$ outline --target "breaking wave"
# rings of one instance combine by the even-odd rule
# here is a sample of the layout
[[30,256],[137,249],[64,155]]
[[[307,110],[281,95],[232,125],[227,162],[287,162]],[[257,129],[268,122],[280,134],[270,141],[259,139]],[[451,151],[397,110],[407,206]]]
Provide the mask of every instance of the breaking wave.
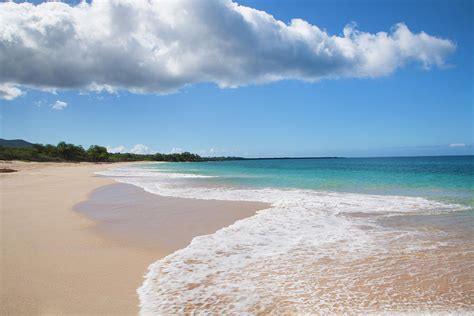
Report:
[[[152,264],[139,291],[141,314],[202,314],[217,313],[256,314],[347,313],[393,311],[465,311],[472,307],[469,300],[474,300],[474,293],[466,293],[474,288],[472,278],[459,282],[457,275],[451,275],[453,271],[472,271],[472,251],[453,247],[441,232],[423,229],[419,230],[383,225],[381,219],[412,214],[434,214],[462,210],[460,205],[446,204],[417,197],[371,195],[292,189],[262,189],[195,186],[187,186],[172,180],[205,177],[192,174],[157,172],[150,169],[133,167],[105,171],[98,174],[114,178],[120,182],[136,185],[154,194],[173,197],[241,201],[254,201],[270,203],[271,207],[209,235],[195,237],[188,246]],[[424,283],[430,279],[445,278],[445,285]],[[444,267],[437,260],[441,255],[445,258]]]

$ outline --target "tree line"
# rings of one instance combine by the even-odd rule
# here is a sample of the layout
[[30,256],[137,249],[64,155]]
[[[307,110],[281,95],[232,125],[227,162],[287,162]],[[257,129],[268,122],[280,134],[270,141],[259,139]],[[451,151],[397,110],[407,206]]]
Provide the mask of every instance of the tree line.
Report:
[[157,161],[180,162],[194,162],[207,161],[228,160],[243,159],[238,157],[203,157],[189,152],[166,154],[159,153],[153,154],[114,153],[109,153],[104,146],[93,145],[86,149],[79,145],[69,144],[61,141],[58,145],[50,145],[34,144],[30,147],[23,148],[15,147],[6,147],[0,146],[0,160],[17,160],[47,162],[45,161],[55,162],[67,161],[70,162],[116,162],[139,161]]

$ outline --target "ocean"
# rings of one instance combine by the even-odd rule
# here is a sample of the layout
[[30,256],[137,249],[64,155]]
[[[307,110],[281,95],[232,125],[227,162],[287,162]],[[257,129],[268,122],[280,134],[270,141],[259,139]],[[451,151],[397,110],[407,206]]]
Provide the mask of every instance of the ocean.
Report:
[[187,198],[266,202],[272,206],[251,217],[239,221],[212,234],[194,238],[190,245],[152,264],[142,286],[138,289],[142,314],[207,313],[266,314],[378,313],[382,312],[461,313],[474,312],[474,170],[474,156],[424,157],[252,160],[191,163],[168,163],[146,164],[114,169],[99,173],[122,182],[138,186],[153,194]]

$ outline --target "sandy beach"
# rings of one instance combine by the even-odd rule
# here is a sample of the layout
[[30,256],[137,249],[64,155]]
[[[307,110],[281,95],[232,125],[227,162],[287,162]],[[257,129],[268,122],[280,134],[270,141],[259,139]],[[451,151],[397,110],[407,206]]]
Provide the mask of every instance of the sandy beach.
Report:
[[1,274],[1,315],[76,314],[99,315],[138,314],[138,299],[135,291],[141,284],[148,266],[159,258],[187,245],[194,236],[211,233],[240,219],[249,216],[264,207],[264,203],[251,203],[191,200],[159,197],[126,185],[114,185],[114,180],[94,175],[94,172],[112,167],[107,164],[31,163],[14,162],[2,163],[0,167],[15,169],[19,172],[1,174]]

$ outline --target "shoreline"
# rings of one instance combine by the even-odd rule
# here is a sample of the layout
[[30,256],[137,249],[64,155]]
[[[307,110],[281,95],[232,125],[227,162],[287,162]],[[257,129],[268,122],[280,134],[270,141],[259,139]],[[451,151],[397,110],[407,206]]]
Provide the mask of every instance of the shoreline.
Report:
[[[121,184],[120,188],[128,187],[128,199],[121,202],[101,194],[95,197],[95,190],[109,190],[113,193],[119,187],[113,179],[94,175],[94,172],[131,163],[96,164],[88,163],[68,163],[2,162],[0,167],[17,168],[18,172],[0,175],[2,212],[1,217],[2,230],[0,243],[2,247],[1,268],[1,314],[109,314],[137,314],[139,301],[136,293],[150,264],[189,243],[194,234],[211,233],[240,219],[250,216],[263,207],[259,204],[247,204],[242,212],[242,202],[199,201],[197,208],[189,209],[198,200],[190,202],[185,199],[160,197],[137,188]],[[87,205],[90,198],[116,210],[120,209],[120,218],[98,219],[99,212],[89,203],[87,214],[74,208],[78,204]],[[166,219],[167,232],[157,233],[152,224],[157,224],[157,217],[150,222],[150,216],[157,213]],[[128,207],[141,201],[137,208],[143,211],[138,218]],[[162,239],[158,246],[143,242],[149,237]],[[193,213],[199,220],[193,228],[193,220],[184,220]],[[145,234],[137,234],[143,227],[148,224]],[[131,218],[137,218],[131,224],[126,222]],[[107,215],[107,208],[100,215]],[[228,216],[221,216],[225,209]],[[179,230],[186,232],[180,236]]]
[[95,221],[96,225],[87,229],[90,231],[106,239],[134,247],[154,251],[159,259],[188,246],[194,237],[212,234],[221,228],[226,227],[241,219],[255,215],[257,210],[268,208],[269,204],[258,202],[207,200],[168,197],[150,193],[139,187],[124,183],[114,183],[96,188],[90,193],[88,199],[75,205],[73,210]]

